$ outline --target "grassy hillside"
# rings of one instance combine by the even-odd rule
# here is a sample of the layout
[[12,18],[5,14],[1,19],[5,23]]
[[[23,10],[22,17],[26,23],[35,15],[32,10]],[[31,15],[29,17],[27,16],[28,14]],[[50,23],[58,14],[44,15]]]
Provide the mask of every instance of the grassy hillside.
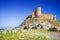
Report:
[[37,34],[38,33],[34,31],[32,32],[20,32],[12,33],[8,33],[8,32],[5,34],[0,33],[0,40],[53,40],[53,39],[46,35],[41,33]]
[[[19,31],[19,32],[8,32],[5,34],[0,32],[0,40],[54,40],[55,39],[56,40],[56,39],[60,39],[60,38],[58,38],[59,36],[56,35],[60,34],[60,31],[57,31],[57,32],[51,32],[52,31],[44,30],[44,29],[31,29],[29,30],[29,29],[22,30],[21,32]],[[39,23],[46,22],[46,21],[52,24],[53,26],[60,26],[60,24],[58,23],[58,21],[54,21],[54,20],[40,20],[40,21],[36,21],[35,19],[27,19],[25,22],[23,22],[22,27],[25,26],[26,24],[27,28],[29,28],[29,26],[30,24],[39,24]],[[55,35],[57,38],[55,38]],[[52,37],[52,36],[54,36]],[[17,27],[18,28],[18,27]],[[54,35],[53,35],[54,34]]]

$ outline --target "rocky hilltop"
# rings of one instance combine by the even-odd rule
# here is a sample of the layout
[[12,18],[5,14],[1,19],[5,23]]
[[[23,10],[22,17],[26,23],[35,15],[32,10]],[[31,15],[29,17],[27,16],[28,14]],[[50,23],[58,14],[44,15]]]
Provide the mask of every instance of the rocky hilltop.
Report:
[[33,13],[27,17],[25,21],[24,19],[24,22],[18,27],[22,29],[20,30],[25,29],[36,29],[39,28],[37,29],[41,28],[47,30],[53,30],[51,29],[56,30],[60,30],[60,25],[58,21],[56,19],[56,15],[48,14],[44,14],[41,12],[41,8],[39,7],[37,7],[35,11],[31,12]]
[[31,12],[33,13],[27,17],[26,18],[22,23],[20,23],[22,24],[17,27],[13,28],[8,28],[0,31],[7,33],[5,32],[14,32],[21,31],[27,29],[29,30],[34,29],[42,29],[52,31],[59,31],[60,29],[60,22],[56,20],[56,15],[50,14],[45,14],[41,12],[41,8],[39,7],[37,7],[35,11]]

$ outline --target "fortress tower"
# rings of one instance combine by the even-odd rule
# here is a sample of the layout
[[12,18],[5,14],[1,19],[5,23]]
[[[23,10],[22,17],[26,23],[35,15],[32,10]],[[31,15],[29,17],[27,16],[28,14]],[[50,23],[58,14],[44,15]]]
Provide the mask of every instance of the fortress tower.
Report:
[[42,8],[38,7],[36,9],[36,16],[37,18],[41,17],[41,9]]
[[33,11],[32,13],[32,18],[34,18],[35,17],[35,13]]
[[56,14],[55,16],[55,22],[56,20]]
[[54,15],[53,20],[57,21],[56,20],[56,15]]

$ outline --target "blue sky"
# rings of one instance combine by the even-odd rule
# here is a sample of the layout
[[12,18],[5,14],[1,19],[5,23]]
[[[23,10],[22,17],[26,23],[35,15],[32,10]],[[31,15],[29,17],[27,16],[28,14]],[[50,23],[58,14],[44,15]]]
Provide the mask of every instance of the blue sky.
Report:
[[47,13],[55,15],[56,13],[57,19],[58,21],[60,18],[60,0],[0,0],[0,28],[13,27],[15,27],[19,25],[24,21],[26,17],[32,13],[32,11],[34,11],[36,7],[41,7],[42,11],[42,13],[46,13],[45,14]]

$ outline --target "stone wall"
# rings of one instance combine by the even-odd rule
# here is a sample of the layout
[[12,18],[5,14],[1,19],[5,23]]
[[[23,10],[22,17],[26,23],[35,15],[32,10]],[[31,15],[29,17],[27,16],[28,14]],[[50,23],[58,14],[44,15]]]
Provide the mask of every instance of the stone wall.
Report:
[[53,15],[49,14],[42,14],[41,17],[41,19],[48,19],[53,20]]

